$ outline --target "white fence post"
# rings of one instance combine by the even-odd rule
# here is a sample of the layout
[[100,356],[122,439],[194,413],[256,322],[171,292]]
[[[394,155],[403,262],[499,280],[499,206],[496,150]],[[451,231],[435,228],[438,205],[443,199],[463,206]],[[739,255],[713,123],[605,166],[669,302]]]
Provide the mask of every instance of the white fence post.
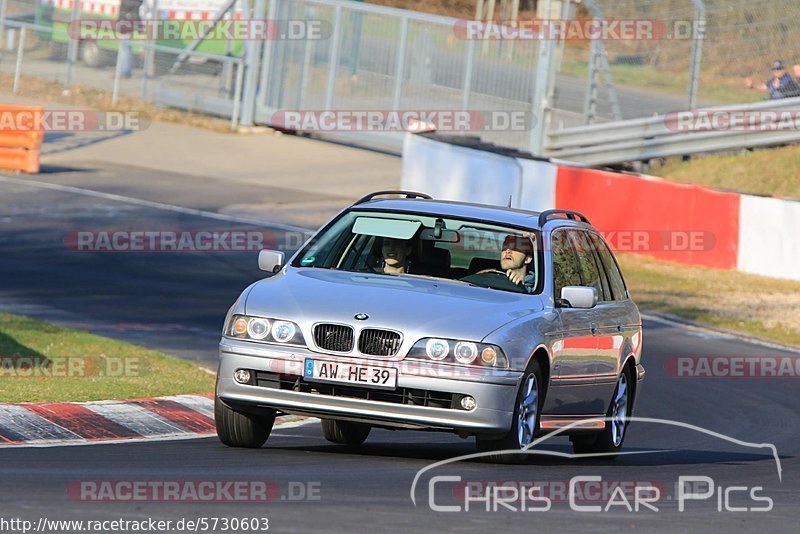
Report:
[[395,67],[395,76],[393,93],[392,110],[398,110],[400,106],[402,91],[402,84],[404,76],[406,51],[408,32],[408,18],[404,16],[401,20],[401,31]]
[[325,97],[325,110],[331,110],[333,105],[333,101],[339,57],[339,49],[341,33],[342,17],[342,9],[341,5],[335,5],[334,24],[328,69],[328,76]]
[[19,41],[17,53],[12,93],[17,95],[19,88],[24,51],[25,42],[26,27],[22,26],[20,29]]
[[[65,88],[70,88],[73,84],[73,68],[78,56],[79,40],[68,34],[67,70],[65,84]],[[71,19],[69,28],[72,28],[74,23],[80,19],[80,0],[72,0],[73,6]],[[55,33],[53,33],[51,38],[55,38]]]
[[[541,35],[538,45],[538,53],[536,73],[532,102],[532,108],[534,124],[531,130],[529,149],[534,155],[541,155],[543,151],[543,145],[548,121],[546,116],[551,103],[550,99],[551,93],[550,89],[553,85],[549,79],[555,71],[551,67],[555,50],[555,41],[546,35]],[[546,0],[544,7],[545,19],[543,23],[543,27],[540,31],[553,35],[552,28],[553,23],[549,20],[552,9],[552,0]]]
[[469,39],[467,47],[467,51],[465,71],[462,98],[462,110],[468,110],[470,103],[471,86],[473,74],[475,56],[476,40],[474,39]]
[[[254,125],[255,111],[255,100],[258,88],[259,72],[259,67],[261,63],[263,48],[261,41],[248,40],[245,45],[245,78],[243,83],[241,111],[241,125],[250,126]],[[263,16],[265,12],[265,0],[255,0],[253,8],[253,18],[258,18]],[[268,24],[273,24],[275,21],[268,21]],[[271,0],[272,3],[277,0]]]
[[695,8],[695,19],[692,30],[694,34],[692,44],[692,55],[690,69],[690,76],[688,102],[689,109],[695,109],[698,89],[699,85],[700,67],[702,56],[703,41],[705,37],[705,32],[706,12],[703,0],[693,0]]

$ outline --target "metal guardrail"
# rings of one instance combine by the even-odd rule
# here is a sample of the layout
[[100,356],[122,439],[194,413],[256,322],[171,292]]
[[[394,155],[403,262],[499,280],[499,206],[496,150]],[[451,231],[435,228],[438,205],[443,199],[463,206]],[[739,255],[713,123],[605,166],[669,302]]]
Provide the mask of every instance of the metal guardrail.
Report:
[[[760,102],[746,105],[733,105],[705,108],[687,112],[695,115],[732,112],[750,114],[757,120],[741,129],[692,131],[682,131],[675,128],[678,114],[660,115],[648,118],[618,121],[560,129],[546,133],[545,156],[587,164],[613,164],[640,161],[671,156],[687,155],[773,145],[800,141],[800,127],[782,128],[777,113],[789,111],[800,114],[800,97]],[[774,119],[766,112],[776,111]]]

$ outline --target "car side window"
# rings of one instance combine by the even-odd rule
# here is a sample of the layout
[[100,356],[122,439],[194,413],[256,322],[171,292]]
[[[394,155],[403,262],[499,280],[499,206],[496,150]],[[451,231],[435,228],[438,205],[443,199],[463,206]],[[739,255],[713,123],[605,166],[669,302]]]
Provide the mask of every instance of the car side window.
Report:
[[585,232],[569,230],[570,239],[574,241],[581,275],[581,285],[595,288],[600,301],[606,300],[600,274],[593,251],[594,247]]
[[599,301],[612,301],[614,300],[608,276],[599,255],[594,239],[594,234],[586,231],[579,232],[580,238],[580,243],[581,247],[586,247],[586,250],[590,250],[599,274],[602,287],[602,292],[599,296]]
[[551,235],[551,243],[553,274],[554,298],[558,299],[561,295],[561,289],[566,286],[577,286],[581,285],[581,279],[576,255],[572,241],[565,230],[554,230]]
[[594,242],[595,248],[607,274],[613,295],[613,300],[626,300],[628,297],[626,287],[617,263],[608,247],[602,238],[596,234],[592,234],[592,238]]

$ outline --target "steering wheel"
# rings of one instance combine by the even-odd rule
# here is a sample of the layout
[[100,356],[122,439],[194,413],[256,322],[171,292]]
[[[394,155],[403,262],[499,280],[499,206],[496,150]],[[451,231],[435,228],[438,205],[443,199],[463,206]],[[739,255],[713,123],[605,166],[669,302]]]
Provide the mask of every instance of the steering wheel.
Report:
[[506,272],[499,270],[489,270],[469,275],[460,280],[484,287],[528,294],[523,284],[515,284],[507,277]]

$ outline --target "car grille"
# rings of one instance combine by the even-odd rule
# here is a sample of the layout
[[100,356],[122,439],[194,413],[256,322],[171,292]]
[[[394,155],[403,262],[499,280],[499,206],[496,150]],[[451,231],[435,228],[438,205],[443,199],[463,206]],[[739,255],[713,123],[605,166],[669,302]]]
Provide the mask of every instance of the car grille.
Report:
[[352,327],[344,325],[330,324],[317,324],[314,329],[314,339],[317,346],[321,349],[336,352],[349,352],[353,349],[354,341],[354,332]]
[[332,396],[357,398],[361,399],[398,404],[449,409],[460,409],[459,403],[463,395],[444,392],[405,388],[398,388],[391,391],[357,387],[346,385],[339,385],[307,382],[300,377],[292,375],[283,375],[275,373],[260,371],[253,371],[255,378],[255,385],[261,387]]
[[358,349],[362,354],[376,356],[393,356],[399,351],[401,343],[401,337],[399,333],[391,331],[374,329],[364,329],[359,336]]

